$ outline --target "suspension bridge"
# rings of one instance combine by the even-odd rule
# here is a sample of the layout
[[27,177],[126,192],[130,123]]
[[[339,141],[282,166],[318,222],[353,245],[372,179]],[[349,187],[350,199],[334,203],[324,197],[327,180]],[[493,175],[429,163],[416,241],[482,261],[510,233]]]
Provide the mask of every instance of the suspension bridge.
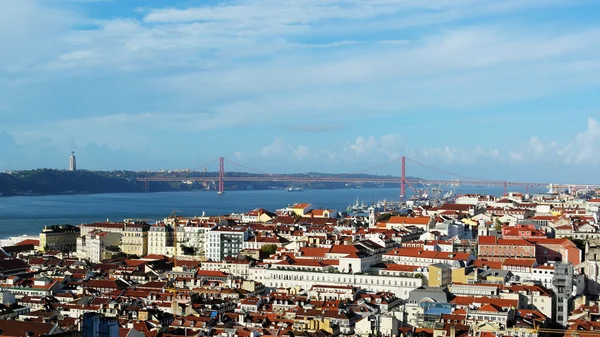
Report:
[[[221,156],[218,160],[219,164],[218,176],[203,176],[185,177],[173,175],[146,177],[139,177],[136,181],[144,182],[145,191],[149,191],[150,182],[209,182],[216,183],[218,193],[221,194],[225,192],[224,182],[278,182],[301,183],[363,183],[386,184],[398,184],[400,188],[400,194],[405,197],[408,187],[414,192],[418,191],[415,186],[428,185],[448,186],[503,187],[505,195],[508,188],[523,188],[528,192],[530,188],[548,188],[550,193],[565,190],[571,191],[595,189],[600,188],[600,184],[568,184],[541,182],[522,182],[481,179],[456,174],[421,163],[405,156],[398,158],[382,164],[353,173],[324,176],[297,175],[285,174],[272,174],[247,167],[230,159],[227,162],[252,172],[257,175],[227,175],[225,169],[226,158]],[[407,162],[454,178],[452,179],[419,179],[409,178],[406,174]],[[372,176],[364,177],[356,176],[395,163],[400,164],[398,177],[382,176]]]

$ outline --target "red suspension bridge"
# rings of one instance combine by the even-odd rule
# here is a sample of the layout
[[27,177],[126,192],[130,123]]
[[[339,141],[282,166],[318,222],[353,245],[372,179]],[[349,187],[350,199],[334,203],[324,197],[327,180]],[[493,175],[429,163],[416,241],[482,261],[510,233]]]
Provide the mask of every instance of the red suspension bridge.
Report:
[[[564,184],[557,184],[537,182],[521,182],[481,179],[459,175],[429,166],[404,156],[403,157],[354,173],[325,176],[319,176],[279,174],[272,174],[253,169],[228,159],[230,163],[260,175],[250,176],[244,175],[240,176],[226,175],[224,157],[219,157],[219,170],[217,176],[198,176],[194,177],[170,176],[141,177],[136,179],[144,184],[147,192],[151,182],[212,182],[217,183],[218,193],[224,193],[224,182],[280,182],[303,183],[354,183],[399,184],[401,195],[406,196],[407,187],[416,192],[415,186],[426,185],[457,186],[461,185],[472,186],[494,186],[503,187],[505,195],[508,187],[526,188],[527,192],[531,188],[547,187],[551,192],[568,189],[570,191],[600,188],[600,185]],[[453,177],[454,179],[445,180],[417,179],[407,177],[406,172],[407,161],[428,169]],[[356,176],[394,163],[400,163],[400,177],[378,176],[360,177]]]

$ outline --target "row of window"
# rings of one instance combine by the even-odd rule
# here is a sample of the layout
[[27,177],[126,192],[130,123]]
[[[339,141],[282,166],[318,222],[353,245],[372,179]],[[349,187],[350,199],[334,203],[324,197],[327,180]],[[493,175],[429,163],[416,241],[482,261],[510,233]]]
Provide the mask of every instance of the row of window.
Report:
[[[413,281],[395,280],[386,279],[378,278],[377,277],[373,278],[364,279],[359,277],[354,279],[354,281],[352,277],[346,277],[338,276],[337,280],[333,280],[333,282],[340,283],[345,283],[356,282],[356,284],[370,284],[379,285],[396,286],[417,287],[417,282]],[[291,275],[279,273],[272,275],[272,279],[307,281],[320,281],[331,282],[332,277],[328,277],[319,275],[310,275],[310,276],[302,274]]]

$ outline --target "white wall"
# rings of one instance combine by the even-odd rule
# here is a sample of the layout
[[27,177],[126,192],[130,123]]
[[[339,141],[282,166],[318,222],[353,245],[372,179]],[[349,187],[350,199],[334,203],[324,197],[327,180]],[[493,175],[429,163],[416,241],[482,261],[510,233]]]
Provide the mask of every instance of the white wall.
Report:
[[304,289],[309,289],[314,285],[320,284],[325,285],[353,285],[369,291],[378,292],[382,291],[395,293],[399,298],[406,299],[411,291],[423,285],[423,280],[420,278],[398,277],[390,276],[329,273],[310,272],[306,271],[284,270],[257,268],[250,268],[249,273],[249,279],[261,282],[267,287],[281,287],[292,288],[298,286]]

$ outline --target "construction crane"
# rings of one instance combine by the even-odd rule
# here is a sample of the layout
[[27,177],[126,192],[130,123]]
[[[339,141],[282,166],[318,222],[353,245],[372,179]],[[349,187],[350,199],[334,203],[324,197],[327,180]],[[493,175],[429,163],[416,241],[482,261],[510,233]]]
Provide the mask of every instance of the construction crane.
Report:
[[[174,248],[173,253],[173,257],[174,263],[173,268],[174,270],[177,266],[177,250],[178,246],[177,237],[178,228],[177,223],[177,214],[178,210],[173,210],[168,217],[168,219],[173,218],[174,239],[173,248]],[[173,279],[173,284],[165,290],[170,293],[172,293],[176,298],[179,294],[179,290],[176,288],[175,284],[176,280],[176,276],[174,281]]]
[[174,228],[174,251],[173,255],[174,259],[174,268],[177,267],[177,250],[178,246],[177,237],[178,228],[177,223],[177,214],[178,210],[173,210],[170,214],[168,218],[174,218],[173,226]]

